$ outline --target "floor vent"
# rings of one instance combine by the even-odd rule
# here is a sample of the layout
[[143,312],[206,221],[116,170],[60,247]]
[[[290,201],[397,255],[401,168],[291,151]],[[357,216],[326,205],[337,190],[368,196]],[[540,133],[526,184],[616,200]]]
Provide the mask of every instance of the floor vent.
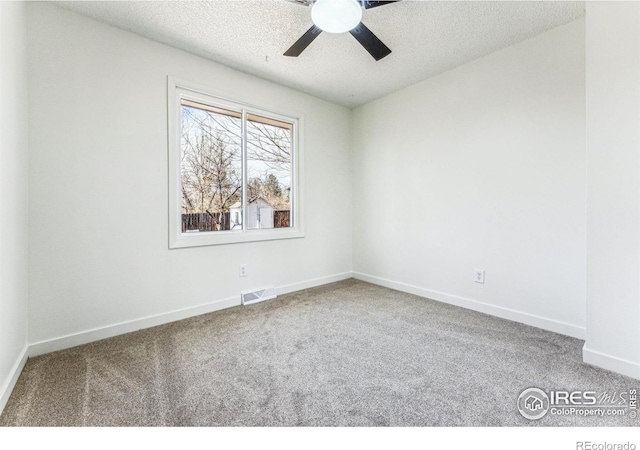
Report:
[[247,305],[267,300],[277,298],[275,288],[271,287],[272,288],[268,288],[251,292],[246,292],[241,294],[242,305]]

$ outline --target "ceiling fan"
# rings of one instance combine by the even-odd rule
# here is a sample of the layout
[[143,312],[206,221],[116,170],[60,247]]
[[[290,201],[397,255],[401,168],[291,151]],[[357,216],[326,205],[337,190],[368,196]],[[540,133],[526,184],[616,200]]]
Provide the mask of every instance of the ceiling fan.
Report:
[[312,5],[311,15],[314,25],[305,33],[285,52],[283,56],[297,57],[306,49],[321,32],[338,33],[350,32],[356,39],[371,55],[377,62],[392,52],[382,41],[361,22],[362,14],[362,8],[368,9],[396,2],[401,0],[385,1],[353,0],[288,0],[306,6]]

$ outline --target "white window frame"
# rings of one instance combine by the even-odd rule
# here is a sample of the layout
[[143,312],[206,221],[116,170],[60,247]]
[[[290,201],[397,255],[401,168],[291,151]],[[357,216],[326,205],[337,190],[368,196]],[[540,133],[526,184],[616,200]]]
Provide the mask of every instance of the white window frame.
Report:
[[[302,115],[274,108],[266,108],[255,106],[246,101],[238,99],[231,100],[209,88],[169,76],[167,86],[168,124],[169,226],[169,249],[179,248],[298,238],[304,237],[302,208],[304,204],[302,183],[304,178],[302,173],[303,141],[303,124],[304,120]],[[243,211],[243,230],[232,230],[190,233],[182,233],[182,222],[181,211],[182,205],[181,188],[181,102],[182,98],[242,113],[244,125],[247,113],[274,119],[292,124],[291,177],[292,183],[291,206],[291,227],[266,229],[246,229],[247,196],[246,173],[247,150],[246,139],[242,138],[242,157],[243,191],[242,199]],[[242,129],[242,133],[246,138],[246,130]]]

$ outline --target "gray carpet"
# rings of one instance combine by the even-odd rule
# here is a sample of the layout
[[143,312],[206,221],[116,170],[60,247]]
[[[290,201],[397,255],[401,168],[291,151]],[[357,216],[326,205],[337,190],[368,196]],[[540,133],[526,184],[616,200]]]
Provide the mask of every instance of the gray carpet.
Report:
[[604,417],[546,416],[538,421],[529,421],[518,414],[515,401],[522,390],[533,386],[545,389],[587,389],[599,392],[626,391],[640,382],[583,364],[581,358],[582,341],[354,280],[347,280],[246,307],[237,307],[29,359],[0,420],[2,426],[504,426],[594,426],[598,425],[639,426],[640,420],[627,417]]

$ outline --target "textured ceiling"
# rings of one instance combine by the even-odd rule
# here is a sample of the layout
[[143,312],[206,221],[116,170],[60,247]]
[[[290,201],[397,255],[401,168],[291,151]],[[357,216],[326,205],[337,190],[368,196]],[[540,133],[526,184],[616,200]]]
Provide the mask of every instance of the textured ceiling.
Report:
[[146,2],[115,1],[67,2],[56,3],[64,8],[255,75],[349,107],[360,105],[576,19],[584,15],[584,2],[488,2],[484,1],[444,2],[406,0],[364,11],[363,22],[394,52],[377,63],[351,35],[322,33],[298,58],[283,57],[282,53],[290,46],[312,25],[309,7],[283,0],[218,0],[208,2]]

